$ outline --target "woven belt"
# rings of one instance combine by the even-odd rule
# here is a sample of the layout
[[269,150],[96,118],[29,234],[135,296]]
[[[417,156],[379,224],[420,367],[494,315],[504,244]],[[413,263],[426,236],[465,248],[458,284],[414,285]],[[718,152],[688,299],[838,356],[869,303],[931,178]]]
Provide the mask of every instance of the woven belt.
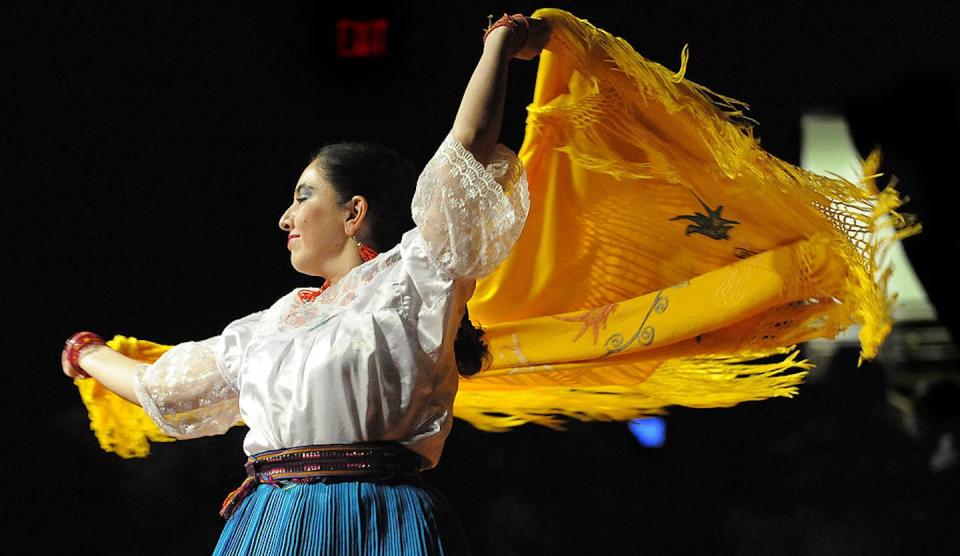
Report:
[[279,480],[306,483],[337,479],[374,481],[417,477],[424,462],[421,456],[397,442],[308,446],[262,452],[249,456],[245,466],[247,478],[239,487],[227,496],[220,511],[221,517],[228,518],[249,494],[261,483],[274,484]]

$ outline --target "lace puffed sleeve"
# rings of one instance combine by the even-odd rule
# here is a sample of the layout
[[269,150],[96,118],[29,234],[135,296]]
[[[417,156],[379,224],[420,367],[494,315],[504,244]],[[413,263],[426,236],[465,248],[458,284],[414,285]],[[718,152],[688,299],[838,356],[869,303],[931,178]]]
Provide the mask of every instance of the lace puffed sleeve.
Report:
[[420,175],[412,204],[412,215],[433,257],[440,267],[454,277],[478,278],[489,274],[506,258],[522,231],[529,209],[529,196],[526,175],[520,161],[512,151],[503,145],[497,145],[490,163],[485,167],[460,143],[454,138],[451,131]]
[[139,402],[149,416],[165,434],[176,438],[187,439],[224,433],[239,421],[238,386],[237,382],[240,363],[260,313],[256,313],[228,325],[222,334],[203,341],[181,343],[168,350],[153,364],[140,366],[135,379],[135,389]]

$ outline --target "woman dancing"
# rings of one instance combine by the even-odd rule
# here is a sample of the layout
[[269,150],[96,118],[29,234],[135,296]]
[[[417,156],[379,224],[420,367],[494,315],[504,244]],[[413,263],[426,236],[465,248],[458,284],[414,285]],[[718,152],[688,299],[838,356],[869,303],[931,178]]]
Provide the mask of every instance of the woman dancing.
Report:
[[[509,60],[535,58],[549,40],[550,28],[540,20],[506,15],[486,30],[483,53],[469,81],[451,131],[418,178],[393,151],[359,143],[333,144],[322,149],[304,170],[294,189],[293,200],[278,225],[287,233],[292,266],[303,274],[325,278],[321,288],[296,288],[268,309],[234,321],[220,335],[203,341],[178,344],[149,366],[109,348],[99,336],[85,331],[69,338],[62,357],[63,370],[68,377],[92,377],[118,395],[142,407],[165,434],[183,439],[223,433],[241,419],[250,429],[245,439],[247,480],[225,501],[222,513],[228,520],[214,553],[325,554],[456,554],[468,552],[464,533],[444,497],[419,483],[419,471],[436,466],[452,423],[452,407],[460,374],[480,371],[487,348],[465,312],[477,278],[490,273],[509,253],[525,223],[529,204],[525,173],[514,153],[498,143]],[[414,227],[396,199],[415,182],[412,204]]]

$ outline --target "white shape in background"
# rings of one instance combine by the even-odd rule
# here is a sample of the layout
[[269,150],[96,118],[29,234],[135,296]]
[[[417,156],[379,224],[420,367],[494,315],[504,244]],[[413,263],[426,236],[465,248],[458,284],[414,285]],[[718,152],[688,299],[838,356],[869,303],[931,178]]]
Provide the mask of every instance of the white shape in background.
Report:
[[[801,118],[801,164],[803,168],[824,176],[837,175],[858,184],[862,178],[862,169],[860,156],[855,147],[846,121],[842,116],[828,113],[815,112],[804,114]],[[937,321],[937,314],[906,256],[900,240],[891,246],[881,268],[892,261],[893,271],[888,284],[888,295],[898,291],[899,296],[893,310],[893,318],[897,321]],[[815,340],[811,343],[824,342],[856,343],[860,325],[853,325],[833,340]],[[889,176],[885,175],[878,180],[878,187],[883,188]],[[893,235],[891,230],[881,230],[880,234]],[[909,213],[909,203],[903,208]],[[883,172],[882,162],[879,171]]]
[[[935,326],[905,332],[893,342],[886,342],[878,357],[888,358],[893,362],[919,361],[942,362],[956,357],[957,350],[948,330],[941,326],[936,326],[937,314],[898,241],[889,248],[883,266],[892,261],[893,269],[888,285],[888,295],[896,291],[899,295],[893,309],[894,322],[912,321],[929,323]],[[840,115],[819,111],[805,113],[801,118],[801,167],[825,176],[837,175],[858,184],[863,177],[860,155],[856,149],[846,120]],[[853,325],[833,339],[815,339],[804,344],[805,356],[816,365],[809,379],[815,380],[830,369],[828,363],[837,349],[842,345],[853,346],[859,345],[858,334],[861,326]],[[878,179],[878,187],[886,186],[889,175]],[[910,213],[909,203],[903,209]],[[885,171],[881,162],[880,172]],[[881,231],[887,235],[893,232]]]

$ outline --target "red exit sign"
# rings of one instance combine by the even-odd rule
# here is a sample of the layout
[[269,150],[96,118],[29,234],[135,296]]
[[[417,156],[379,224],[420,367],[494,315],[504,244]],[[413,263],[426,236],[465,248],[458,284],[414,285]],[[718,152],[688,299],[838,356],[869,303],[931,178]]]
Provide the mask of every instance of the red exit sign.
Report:
[[356,58],[379,57],[387,55],[387,44],[388,20],[383,18],[367,20],[339,19],[336,23],[336,56],[343,58]]

